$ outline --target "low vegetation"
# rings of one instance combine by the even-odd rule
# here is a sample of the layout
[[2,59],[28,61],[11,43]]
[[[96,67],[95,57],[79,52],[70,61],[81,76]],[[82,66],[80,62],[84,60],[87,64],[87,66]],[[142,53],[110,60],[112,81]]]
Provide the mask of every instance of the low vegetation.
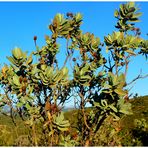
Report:
[[[148,107],[147,109],[148,103],[148,96],[142,96],[144,97],[139,97],[131,99],[130,101],[132,104],[133,114],[124,116],[117,122],[112,120],[112,117],[109,117],[102,127],[100,131],[97,135],[97,140],[95,141],[95,145],[100,146],[148,146],[148,140],[147,142],[148,136]],[[0,127],[1,131],[0,135],[0,145],[3,146],[30,146],[32,145],[30,139],[31,139],[29,133],[30,133],[30,129],[25,126],[19,116],[17,118],[17,124],[20,125],[16,128],[12,121],[10,116],[0,115]],[[70,123],[74,128],[77,124],[77,120],[78,110],[73,109],[75,110],[66,111],[65,114],[65,118],[67,119],[71,118]],[[39,133],[41,127],[38,124],[37,131],[38,131],[37,135],[41,134],[43,133]],[[76,137],[76,130],[73,130],[71,134]],[[40,146],[44,146],[44,142],[40,144]],[[90,112],[90,108],[85,109],[89,112]],[[66,145],[69,146],[71,145]]]

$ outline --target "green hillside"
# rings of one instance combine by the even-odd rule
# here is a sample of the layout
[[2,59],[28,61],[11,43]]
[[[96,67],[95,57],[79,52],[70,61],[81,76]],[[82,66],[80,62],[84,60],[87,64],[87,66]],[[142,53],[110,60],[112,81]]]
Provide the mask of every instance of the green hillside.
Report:
[[124,125],[124,127],[133,128],[134,126],[134,122],[132,122],[136,119],[140,119],[144,118],[146,121],[148,125],[148,96],[145,96],[136,98],[130,100],[132,104],[133,115],[131,115],[124,117],[123,121]]
[[[132,104],[133,113],[132,115],[124,116],[121,118],[120,122],[116,122],[111,118],[110,117],[106,120],[105,125],[100,132],[95,136],[98,136],[98,140],[94,142],[96,146],[148,146],[148,140],[147,142],[148,136],[148,96],[142,96],[144,97],[139,97],[129,100]],[[30,134],[29,136],[28,134],[30,129],[24,125],[22,121],[21,121],[18,117],[17,122],[19,126],[16,128],[10,118],[11,117],[3,116],[5,115],[0,115],[0,146],[31,146],[29,139]],[[77,126],[77,121],[76,117],[77,117],[78,110],[72,110],[65,112],[65,117],[72,123],[73,127]],[[41,135],[40,130],[38,126],[38,133],[40,133]],[[86,109],[89,111],[90,109],[91,108]],[[113,127],[117,127],[114,130]],[[73,132],[75,132],[74,129]]]
[[[148,96],[142,96],[144,97],[139,97],[131,99],[130,101],[132,105],[133,114],[128,116],[126,115],[122,117],[119,123],[120,123],[120,125],[115,122],[110,118],[106,121],[106,125],[102,131],[101,133],[98,133],[98,137],[100,140],[97,141],[96,144],[102,146],[102,145],[106,146],[110,145],[112,146],[116,145],[129,146],[148,146],[148,104]],[[70,111],[65,114],[68,120],[71,116],[72,117],[70,121],[72,122],[75,127],[76,123],[76,119],[77,113],[79,111],[72,110],[74,111]],[[121,130],[118,133],[118,129],[117,131],[111,131],[109,130],[113,127],[109,125],[114,125],[117,127],[119,126]],[[110,134],[112,134],[115,133],[112,138],[112,140],[109,138],[108,138]],[[112,141],[114,142],[111,144],[107,142]],[[100,139],[100,134],[102,137]]]

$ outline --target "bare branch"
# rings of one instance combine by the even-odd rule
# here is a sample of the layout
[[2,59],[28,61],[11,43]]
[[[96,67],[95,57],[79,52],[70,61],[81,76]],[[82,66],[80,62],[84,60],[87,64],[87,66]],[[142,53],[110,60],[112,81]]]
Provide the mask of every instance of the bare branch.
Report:
[[82,100],[81,103],[82,101],[81,106],[84,119],[84,122],[87,128],[90,129],[90,128],[87,123],[86,118],[85,110],[84,107],[83,102],[84,104],[84,97],[82,93],[80,92],[79,94]]
[[129,56],[125,57],[125,74],[124,72],[125,77],[126,77],[128,69],[129,59],[128,61]]
[[62,68],[64,68],[67,62],[69,57],[71,57],[71,54],[73,53],[69,53],[68,49],[69,39],[67,39],[66,48],[67,52],[67,56],[64,62],[64,64]]
[[126,84],[129,85],[136,81],[136,80],[141,79],[148,77],[148,74],[147,74],[143,76],[140,74],[130,82]]

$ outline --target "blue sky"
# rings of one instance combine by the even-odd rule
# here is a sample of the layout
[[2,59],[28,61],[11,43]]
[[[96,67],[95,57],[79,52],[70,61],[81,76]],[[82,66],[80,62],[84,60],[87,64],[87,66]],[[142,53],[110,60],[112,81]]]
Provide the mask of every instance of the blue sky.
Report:
[[[23,51],[27,51],[31,52],[31,51],[35,50],[33,39],[33,36],[36,35],[38,36],[37,44],[41,47],[45,44],[44,35],[49,35],[50,31],[48,30],[48,26],[51,22],[52,18],[54,17],[56,13],[61,13],[66,14],[67,12],[71,12],[75,13],[78,12],[82,13],[84,18],[83,21],[84,21],[81,28],[84,32],[93,32],[96,36],[100,37],[101,41],[103,41],[103,37],[109,33],[115,30],[114,25],[116,24],[116,20],[113,15],[114,14],[114,10],[119,8],[119,4],[123,2],[0,2],[0,57],[1,63],[9,63],[5,56],[11,55],[11,51],[15,46],[19,47],[23,49]],[[140,56],[135,59],[131,61],[128,73],[128,83],[139,74],[141,67],[143,74],[148,74],[148,61],[145,61],[144,57]],[[137,27],[141,27],[142,37],[147,38],[146,33],[148,33],[148,22],[147,18],[148,14],[148,2],[136,2],[140,7],[143,14],[141,18],[141,22],[137,23]],[[140,95],[148,95],[148,78],[141,80],[137,81],[133,88],[132,88],[131,92],[137,93]],[[64,56],[62,56],[61,59],[62,61]],[[63,50],[65,49],[60,49]]]

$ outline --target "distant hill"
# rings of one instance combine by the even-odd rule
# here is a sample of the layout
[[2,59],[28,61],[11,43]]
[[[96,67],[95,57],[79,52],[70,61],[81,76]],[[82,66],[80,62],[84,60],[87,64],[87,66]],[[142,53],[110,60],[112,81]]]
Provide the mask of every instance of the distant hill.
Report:
[[65,112],[75,110],[75,108],[73,107],[65,107],[61,110]]
[[148,125],[148,94],[147,96],[143,96],[137,97],[130,99],[130,101],[132,105],[132,107],[133,115],[125,116],[127,117],[123,118],[124,124],[124,126],[129,128],[133,128],[134,124],[133,120],[134,121],[136,119],[140,119],[144,118],[147,122]]

